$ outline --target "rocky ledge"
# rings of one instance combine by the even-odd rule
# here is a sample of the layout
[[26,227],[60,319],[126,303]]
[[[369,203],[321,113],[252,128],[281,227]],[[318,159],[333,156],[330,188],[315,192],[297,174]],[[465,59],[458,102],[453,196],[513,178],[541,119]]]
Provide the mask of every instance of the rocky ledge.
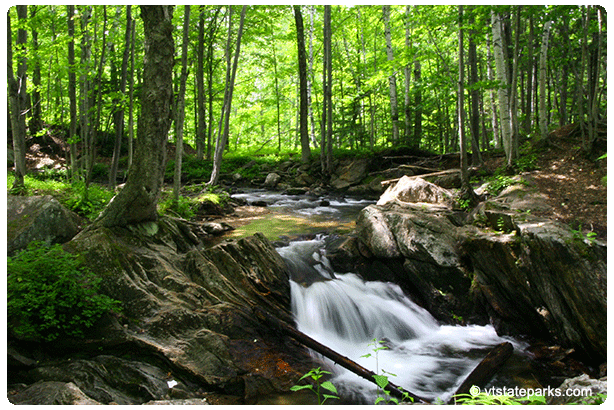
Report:
[[366,278],[395,281],[440,320],[451,323],[492,323],[499,334],[523,336],[572,349],[591,364],[598,365],[606,359],[607,295],[606,244],[579,235],[568,227],[554,221],[535,216],[531,212],[548,206],[528,181],[522,181],[481,204],[469,213],[457,208],[453,192],[416,177],[403,177],[383,194],[378,203],[364,209],[359,216],[355,236],[331,246],[329,253],[336,270],[358,272]]
[[9,343],[8,379],[10,401],[21,404],[138,404],[168,400],[232,403],[219,398],[232,397],[235,403],[250,403],[265,394],[287,390],[310,366],[307,350],[263,325],[251,311],[254,304],[282,320],[291,321],[288,310],[290,294],[286,265],[265,237],[260,235],[234,241],[230,240],[206,249],[184,220],[162,218],[158,221],[122,228],[85,229],[64,246],[67,251],[80,253],[91,270],[103,278],[104,293],[122,302],[123,308],[120,315],[106,317],[85,340],[64,340],[51,345],[12,339]]

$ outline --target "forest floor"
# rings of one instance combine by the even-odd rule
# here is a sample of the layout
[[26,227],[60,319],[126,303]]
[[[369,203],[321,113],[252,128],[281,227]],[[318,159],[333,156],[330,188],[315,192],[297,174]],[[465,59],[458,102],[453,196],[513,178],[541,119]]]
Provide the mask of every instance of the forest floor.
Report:
[[[536,170],[528,172],[532,181],[536,184],[538,191],[546,196],[547,202],[552,207],[549,211],[535,212],[535,214],[555,220],[570,226],[573,230],[581,230],[585,235],[589,232],[594,232],[597,240],[607,241],[607,159],[591,160],[584,155],[581,146],[581,140],[572,124],[558,129],[551,133],[548,147],[539,150],[536,156]],[[494,164],[486,164],[488,168],[495,169],[503,164],[503,158],[493,158]]]

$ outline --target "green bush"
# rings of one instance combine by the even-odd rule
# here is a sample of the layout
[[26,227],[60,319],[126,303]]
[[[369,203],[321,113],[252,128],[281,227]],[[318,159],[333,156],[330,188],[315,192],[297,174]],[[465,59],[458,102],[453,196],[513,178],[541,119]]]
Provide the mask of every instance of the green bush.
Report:
[[84,331],[92,327],[103,314],[120,309],[120,302],[98,293],[101,279],[82,266],[77,255],[64,252],[60,245],[47,246],[39,242],[29,244],[27,249],[8,259],[7,277],[7,312],[9,333],[21,339],[51,341],[61,337],[84,337]]

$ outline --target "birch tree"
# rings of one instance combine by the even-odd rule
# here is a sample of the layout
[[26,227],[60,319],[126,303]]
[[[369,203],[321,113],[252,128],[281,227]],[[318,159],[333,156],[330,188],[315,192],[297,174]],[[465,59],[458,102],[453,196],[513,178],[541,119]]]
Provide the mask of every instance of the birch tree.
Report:
[[[391,110],[392,130],[392,141],[397,142],[399,138],[398,121],[397,87],[396,84],[396,75],[393,68],[393,71],[389,78],[390,106]],[[385,26],[386,52],[388,61],[392,62],[394,58],[392,47],[390,24],[390,6],[387,5],[382,6],[384,24]]]
[[493,10],[491,13],[493,39],[493,45],[495,60],[497,79],[499,83],[498,88],[498,97],[502,136],[503,145],[506,156],[506,166],[511,168],[513,158],[512,129],[509,100],[508,85],[507,63],[504,57],[502,31],[501,15]]

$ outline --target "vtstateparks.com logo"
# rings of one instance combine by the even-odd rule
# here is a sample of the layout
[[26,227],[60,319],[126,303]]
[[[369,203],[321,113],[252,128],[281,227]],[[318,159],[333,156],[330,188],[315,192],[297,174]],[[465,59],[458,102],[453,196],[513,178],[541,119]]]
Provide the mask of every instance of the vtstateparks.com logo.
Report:
[[[591,387],[581,388],[572,388],[564,389],[548,387],[540,388],[525,388],[515,387],[511,388],[505,387],[491,387],[484,390],[484,393],[491,396],[510,396],[528,398],[536,396],[549,397],[560,397],[564,396],[581,397],[587,397],[593,395]],[[469,389],[469,393],[474,397],[478,396],[483,392],[479,386],[474,385]]]

